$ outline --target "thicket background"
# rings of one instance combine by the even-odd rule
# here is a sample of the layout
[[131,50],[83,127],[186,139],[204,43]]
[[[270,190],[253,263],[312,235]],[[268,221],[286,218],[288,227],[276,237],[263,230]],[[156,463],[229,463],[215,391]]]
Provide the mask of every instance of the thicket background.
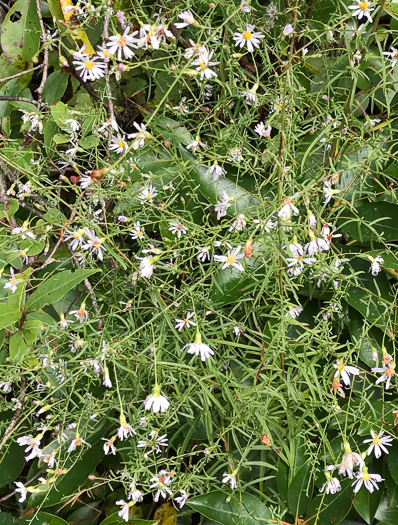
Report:
[[262,2],[102,1],[73,3],[69,0],[0,1],[1,39],[0,70],[0,409],[0,523],[114,525],[121,523],[174,525],[343,524],[395,525],[398,521],[398,410],[395,360],[398,206],[396,194],[398,121],[398,3],[318,0]]

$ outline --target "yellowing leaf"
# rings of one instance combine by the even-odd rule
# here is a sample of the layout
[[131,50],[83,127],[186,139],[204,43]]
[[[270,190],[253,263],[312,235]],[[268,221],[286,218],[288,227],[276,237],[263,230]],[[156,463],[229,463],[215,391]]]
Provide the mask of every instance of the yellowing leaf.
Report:
[[[72,35],[75,40],[79,40],[83,43],[85,47],[84,46],[83,52],[91,56],[95,54],[95,51],[92,46],[85,31],[78,28],[78,25],[76,28],[77,35]],[[74,14],[74,10],[72,10],[65,12],[65,7],[70,7],[75,6],[71,0],[59,0],[62,10],[65,22],[69,23],[71,18]]]
[[176,525],[177,520],[176,513],[176,509],[169,503],[165,503],[155,511],[154,520],[158,520],[158,525]]

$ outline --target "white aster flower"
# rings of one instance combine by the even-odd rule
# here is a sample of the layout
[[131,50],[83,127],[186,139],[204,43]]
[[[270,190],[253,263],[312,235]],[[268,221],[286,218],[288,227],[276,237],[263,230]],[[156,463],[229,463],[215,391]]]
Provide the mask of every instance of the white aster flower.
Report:
[[139,502],[143,502],[143,494],[136,486],[136,484],[134,480],[130,485],[130,489],[127,495],[127,498],[132,501],[130,502],[134,505]]
[[139,148],[144,146],[145,142],[145,140],[149,137],[149,133],[146,131],[146,127],[144,123],[140,125],[135,122],[133,124],[134,126],[137,130],[138,131],[128,136],[129,140],[130,138],[134,139],[133,145],[133,149],[136,150]]
[[380,271],[381,271],[380,264],[384,264],[384,260],[381,256],[377,256],[376,258],[369,256],[369,261],[370,259],[371,265],[369,271],[371,272],[373,276],[377,276]]
[[194,312],[188,312],[185,317],[184,319],[175,319],[176,324],[175,327],[178,331],[182,331],[184,327],[188,329],[192,326],[196,326],[195,322],[190,319],[195,315]]
[[327,180],[324,180],[324,186],[323,191],[325,195],[325,199],[323,203],[326,204],[328,204],[333,196],[335,194],[339,193],[339,190],[332,189],[331,186],[331,182]]
[[393,69],[398,61],[398,49],[393,47],[391,47],[391,51],[385,52],[383,52],[383,56],[384,54],[389,60],[390,58],[390,65]]
[[376,380],[375,384],[379,384],[382,382],[386,381],[385,389],[388,390],[390,386],[391,381],[393,377],[397,376],[397,373],[395,371],[395,364],[396,363],[392,362],[388,364],[386,365],[388,366],[371,368],[372,373],[382,373],[382,375]]
[[85,229],[81,229],[76,231],[65,230],[64,236],[63,238],[64,242],[69,242],[69,245],[72,250],[72,251],[76,251],[77,249],[82,247],[84,239],[84,237]]
[[258,84],[254,84],[252,88],[247,91],[242,91],[241,93],[241,97],[243,97],[247,102],[250,105],[255,104],[253,105],[258,105],[259,103],[258,97],[256,93],[256,92],[258,88]]
[[291,216],[293,212],[294,214],[295,215],[299,215],[299,211],[297,207],[292,203],[292,199],[296,196],[292,196],[294,197],[284,199],[282,208],[281,209],[278,213],[278,217],[282,218],[284,220],[289,220]]
[[244,268],[240,262],[237,261],[245,256],[244,253],[240,254],[241,246],[237,246],[232,251],[228,249],[227,255],[215,255],[214,258],[215,261],[223,263],[222,270],[231,266],[234,267],[240,271],[244,271]]
[[181,496],[175,497],[174,500],[176,502],[180,509],[182,509],[184,506],[189,496],[186,491],[180,490]]
[[63,121],[62,126],[64,128],[67,130],[72,130],[70,131],[75,132],[79,131],[80,127],[80,126],[79,122],[74,119],[68,119]]
[[149,188],[145,187],[140,190],[142,190],[140,194],[138,196],[139,199],[145,202],[149,202],[152,203],[154,198],[156,197],[158,192],[154,186],[150,185]]
[[268,233],[273,229],[276,227],[277,223],[270,220],[266,222],[265,220],[259,219],[254,219],[253,221],[257,226],[257,228],[259,228],[261,233],[265,233],[264,232]]
[[128,59],[132,58],[135,55],[131,48],[137,48],[137,40],[135,36],[139,31],[135,31],[129,35],[130,28],[128,25],[122,35],[117,35],[109,37],[108,43],[106,44],[109,49],[109,51],[112,55],[116,55],[118,60],[122,60],[123,58]]
[[188,114],[189,112],[189,110],[186,104],[185,105],[186,97],[184,97],[180,102],[180,103],[178,106],[172,107],[172,109],[179,112],[183,114]]
[[72,440],[68,449],[68,453],[72,452],[73,451],[77,449],[75,448],[82,446],[82,444],[87,444],[85,445],[91,446],[86,441],[76,435],[76,438]]
[[91,58],[86,55],[79,60],[74,60],[73,63],[80,75],[84,82],[97,80],[104,76],[105,74],[106,65],[105,62],[97,61],[100,57],[95,56]]
[[254,130],[256,133],[260,135],[260,137],[268,137],[270,134],[272,129],[271,125],[267,124],[269,125],[266,127],[263,122],[259,122],[255,127]]
[[323,485],[320,490],[320,492],[326,492],[326,494],[336,494],[339,490],[340,492],[341,488],[340,481],[336,478],[332,477],[328,472],[325,473],[327,480],[327,482],[323,484]]
[[233,223],[229,231],[241,231],[245,228],[247,223],[246,224],[245,216],[242,214],[241,213]]
[[104,240],[99,238],[95,233],[95,230],[90,230],[87,228],[84,234],[88,237],[88,241],[84,244],[83,244],[82,248],[86,250],[90,250],[91,256],[94,252],[100,261],[104,260],[103,259],[103,255],[102,251],[107,251],[103,244]]
[[181,238],[181,235],[185,235],[188,230],[189,232],[189,228],[181,224],[180,221],[170,221],[169,224],[171,227],[167,229],[178,236],[176,237]]
[[9,289],[13,294],[17,289],[17,285],[21,283],[22,282],[21,280],[16,278],[12,267],[10,267],[11,280],[10,278],[9,282],[8,280],[4,286],[4,289]]
[[121,413],[120,418],[120,426],[118,430],[118,436],[121,442],[122,441],[128,438],[128,437],[136,435],[136,432],[131,425],[127,423],[126,419],[123,413]]
[[154,502],[158,502],[160,497],[165,498],[169,495],[172,495],[172,491],[170,489],[168,485],[172,482],[172,478],[167,475],[166,471],[161,470],[155,477],[150,479],[150,482],[155,482],[150,485],[150,488],[156,488],[157,491],[154,497]]
[[141,259],[141,262],[139,268],[139,273],[142,278],[150,279],[152,276],[153,272],[155,268],[154,263],[156,262],[157,258],[158,257],[152,257],[148,256]]
[[194,343],[190,343],[184,346],[182,350],[187,349],[187,353],[197,355],[195,356],[200,356],[203,363],[207,359],[214,355],[214,352],[209,346],[202,342],[202,337],[199,331],[198,333],[197,331]]
[[145,236],[145,228],[142,226],[141,226],[139,221],[137,221],[136,223],[135,221],[133,228],[130,233],[131,236],[133,240],[139,239],[143,239]]
[[355,367],[351,366],[347,366],[342,363],[341,361],[337,361],[337,363],[332,365],[336,370],[335,375],[334,373],[334,378],[340,377],[341,375],[341,378],[346,386],[350,386],[350,375],[359,375],[360,373],[359,369]]
[[288,24],[284,27],[283,31],[283,35],[285,36],[288,36],[292,34],[294,30],[292,24]]
[[361,456],[357,453],[352,451],[350,446],[348,442],[344,442],[344,450],[345,454],[344,455],[341,464],[337,465],[338,473],[345,476],[346,474],[352,480],[354,476],[354,469],[356,466],[363,467],[365,463]]
[[232,490],[236,489],[238,484],[237,479],[237,469],[230,474],[228,473],[224,473],[223,476],[222,483],[229,483]]
[[78,310],[74,310],[69,312],[71,315],[75,315],[76,319],[81,323],[87,318],[88,318],[88,312],[87,312],[85,303],[83,301],[80,306]]
[[196,60],[192,61],[192,66],[197,66],[196,70],[200,72],[200,80],[203,80],[205,78],[209,80],[213,78],[217,77],[217,73],[210,68],[210,66],[214,66],[219,64],[221,62],[214,61],[210,61],[214,53],[214,49],[209,52],[211,53],[207,53],[198,57]]
[[201,252],[198,254],[198,258],[201,262],[205,262],[207,260],[205,259],[210,260],[209,249],[206,247],[195,247]]
[[199,25],[197,21],[195,19],[192,12],[188,10],[182,12],[178,14],[178,18],[180,18],[184,22],[180,22],[174,23],[175,27],[179,29],[186,27],[190,25],[198,26]]
[[314,263],[317,259],[309,257],[304,257],[304,250],[302,246],[298,243],[292,243],[289,245],[289,249],[293,256],[287,258],[288,264],[288,269],[287,271],[289,275],[294,276],[298,276],[304,269],[304,265],[306,264],[310,265]]
[[240,163],[243,159],[242,151],[240,147],[236,148],[235,148],[229,152],[230,157],[226,159],[231,162],[234,161]]
[[301,307],[291,307],[285,315],[288,316],[289,316],[293,319],[296,319],[300,314],[303,310],[303,308]]
[[162,413],[166,412],[170,405],[170,403],[166,397],[161,394],[161,390],[160,386],[156,384],[153,389],[152,394],[148,395],[144,402],[145,410],[151,410],[155,413],[161,412]]
[[128,147],[128,145],[125,139],[125,137],[113,137],[111,141],[110,140],[109,148],[111,151],[115,151],[116,153],[121,154],[127,151]]
[[0,384],[0,390],[1,390],[5,393],[7,393],[11,391],[12,389],[12,383],[10,382],[5,381],[1,381]]
[[235,42],[235,46],[242,48],[246,45],[248,52],[253,52],[255,48],[258,48],[260,43],[260,39],[264,38],[264,35],[260,32],[254,32],[255,25],[247,24],[246,29],[243,33],[235,32],[233,39]]
[[130,505],[123,500],[118,500],[115,504],[121,506],[121,508],[118,512],[118,516],[122,519],[127,522],[129,521],[129,509]]
[[19,497],[18,501],[21,503],[25,501],[26,500],[26,496],[28,492],[28,491],[23,484],[24,483],[18,482],[14,482],[14,483],[16,486],[15,492],[18,493],[19,493]]
[[376,435],[373,430],[369,430],[372,438],[363,441],[363,443],[371,443],[371,444],[367,452],[368,457],[372,453],[373,449],[376,459],[380,458],[383,452],[387,454],[390,453],[385,446],[391,446],[393,439],[392,437],[387,435],[383,437],[384,431],[382,430]]
[[225,176],[226,172],[223,168],[216,163],[214,163],[208,170],[208,175],[212,175],[212,178],[213,182],[217,181],[220,176]]
[[103,446],[103,450],[106,456],[107,455],[108,455],[110,451],[113,455],[116,455],[116,448],[114,444],[114,442],[116,438],[116,436],[115,436],[108,440],[107,438],[100,438],[105,441],[104,445]]
[[360,0],[354,0],[358,3],[355,5],[348,6],[348,10],[349,9],[353,10],[352,15],[353,17],[357,17],[359,21],[360,20],[365,16],[371,24],[373,20],[370,13],[375,10],[373,9],[375,8],[371,8],[371,2]]
[[229,197],[226,191],[224,190],[223,192],[221,201],[214,206],[214,209],[217,213],[217,220],[219,220],[227,214],[227,208],[231,205],[229,202]]
[[364,483],[366,489],[371,493],[376,489],[377,491],[379,488],[377,484],[385,480],[378,474],[369,474],[366,467],[364,465],[358,474],[357,473],[356,480],[351,484],[354,488],[354,494],[358,492]]

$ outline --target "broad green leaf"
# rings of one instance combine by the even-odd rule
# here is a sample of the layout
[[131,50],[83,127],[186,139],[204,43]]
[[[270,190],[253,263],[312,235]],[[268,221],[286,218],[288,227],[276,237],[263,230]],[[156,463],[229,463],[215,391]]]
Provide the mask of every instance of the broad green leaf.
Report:
[[375,490],[371,494],[363,485],[355,496],[354,503],[355,508],[368,525],[371,525],[383,495],[383,487],[379,488],[379,490]]
[[53,141],[57,144],[65,144],[69,142],[71,137],[68,135],[64,134],[60,134],[56,133],[52,138]]
[[231,499],[227,504],[226,499],[226,494],[221,491],[215,491],[209,493],[194,497],[187,500],[187,505],[197,512],[212,520],[223,525],[253,525],[268,524],[271,518],[271,514],[267,507],[256,497],[248,493],[239,494],[232,494]]
[[388,460],[388,464],[390,472],[391,475],[394,481],[398,484],[398,443],[396,440],[389,449]]
[[26,463],[25,456],[24,447],[19,446],[14,440],[7,449],[5,445],[0,453],[0,488],[5,486],[16,480]]
[[180,151],[183,160],[188,163],[191,168],[188,175],[199,188],[200,192],[208,199],[211,204],[220,203],[224,190],[231,199],[229,208],[227,210],[227,215],[235,217],[239,214],[248,213],[250,209],[254,212],[258,214],[261,201],[239,186],[230,181],[226,178],[221,178],[217,181],[213,182],[211,175],[208,174],[208,168],[199,164],[195,156],[180,144]]
[[89,150],[98,146],[100,141],[98,136],[93,135],[89,135],[79,141],[79,146],[84,149]]
[[20,331],[16,331],[10,338],[9,343],[9,347],[10,357],[13,362],[18,363],[22,362],[26,354],[28,349],[25,341],[23,337],[23,333]]
[[[33,58],[38,52],[40,44],[40,29],[36,4],[35,0],[17,0],[7,14],[2,25],[1,38],[1,44],[4,54],[10,63],[22,70],[29,69]],[[20,13],[21,17],[17,20],[11,16],[15,13]]]
[[287,499],[288,482],[289,476],[289,469],[285,462],[281,460],[278,461],[276,476],[276,481],[278,489],[278,493],[282,500],[286,501]]
[[366,202],[356,207],[357,216],[347,208],[345,212],[339,217],[338,223],[339,227],[353,238],[363,243],[382,238],[386,241],[394,241],[398,240],[398,205],[383,201],[378,202]]
[[309,525],[336,525],[341,522],[348,513],[352,505],[353,494],[351,485],[352,481],[348,479],[341,481],[341,490],[335,494],[331,494],[327,495],[323,494],[318,494],[310,503],[306,516],[306,522]]
[[301,516],[306,510],[311,498],[312,489],[311,478],[311,471],[312,467],[309,461],[298,470],[298,471],[292,480],[288,488],[288,492],[287,499],[290,512],[295,516]]
[[10,327],[21,318],[22,312],[11,307],[7,304],[0,304],[0,329]]
[[385,479],[385,483],[387,491],[388,499],[388,507],[392,509],[398,508],[398,485],[392,477],[388,463],[383,463],[381,475]]
[[0,525],[15,525],[14,519],[12,515],[5,512],[0,511]]
[[[0,95],[5,96],[21,96],[30,97],[31,93],[28,88],[22,89],[21,84],[17,79],[12,79],[7,82],[1,86],[0,91]],[[13,103],[6,101],[0,101],[0,116],[1,118],[7,115],[10,115],[14,109]]]
[[35,515],[29,515],[18,519],[15,523],[19,525],[67,525],[66,521],[59,517],[45,512],[40,512]]
[[41,310],[37,311],[28,313],[27,317],[27,321],[35,320],[39,321],[42,326],[47,326],[52,325],[56,323],[55,319],[45,312]]
[[48,77],[43,91],[43,98],[44,102],[50,104],[61,99],[65,92],[68,84],[69,75],[66,73],[62,73],[61,70],[52,72]]
[[164,140],[168,141],[176,147],[178,147],[180,143],[186,146],[192,142],[193,138],[191,134],[185,126],[178,122],[172,119],[163,116],[157,118],[154,122],[154,127],[160,131]]
[[86,278],[97,272],[99,270],[92,270],[78,269],[73,273],[70,271],[63,271],[52,276],[41,283],[28,299],[26,303],[26,311],[31,311],[40,309],[49,304],[51,304],[63,298],[67,292],[79,284]]
[[11,198],[5,203],[7,204],[1,204],[0,207],[0,219],[9,219],[13,217],[17,211],[19,207],[19,202],[15,199]]

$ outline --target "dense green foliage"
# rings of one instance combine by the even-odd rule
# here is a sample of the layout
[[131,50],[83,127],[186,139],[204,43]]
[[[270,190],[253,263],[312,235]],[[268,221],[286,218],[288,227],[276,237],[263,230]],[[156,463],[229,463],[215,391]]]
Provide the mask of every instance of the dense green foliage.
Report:
[[320,0],[271,2],[222,0],[213,3],[105,1],[73,4],[71,0],[20,0],[0,2],[1,38],[0,75],[0,525],[82,524],[247,525],[278,523],[316,525],[395,525],[398,521],[398,406],[395,341],[397,323],[398,227],[397,177],[398,103],[398,3]]

